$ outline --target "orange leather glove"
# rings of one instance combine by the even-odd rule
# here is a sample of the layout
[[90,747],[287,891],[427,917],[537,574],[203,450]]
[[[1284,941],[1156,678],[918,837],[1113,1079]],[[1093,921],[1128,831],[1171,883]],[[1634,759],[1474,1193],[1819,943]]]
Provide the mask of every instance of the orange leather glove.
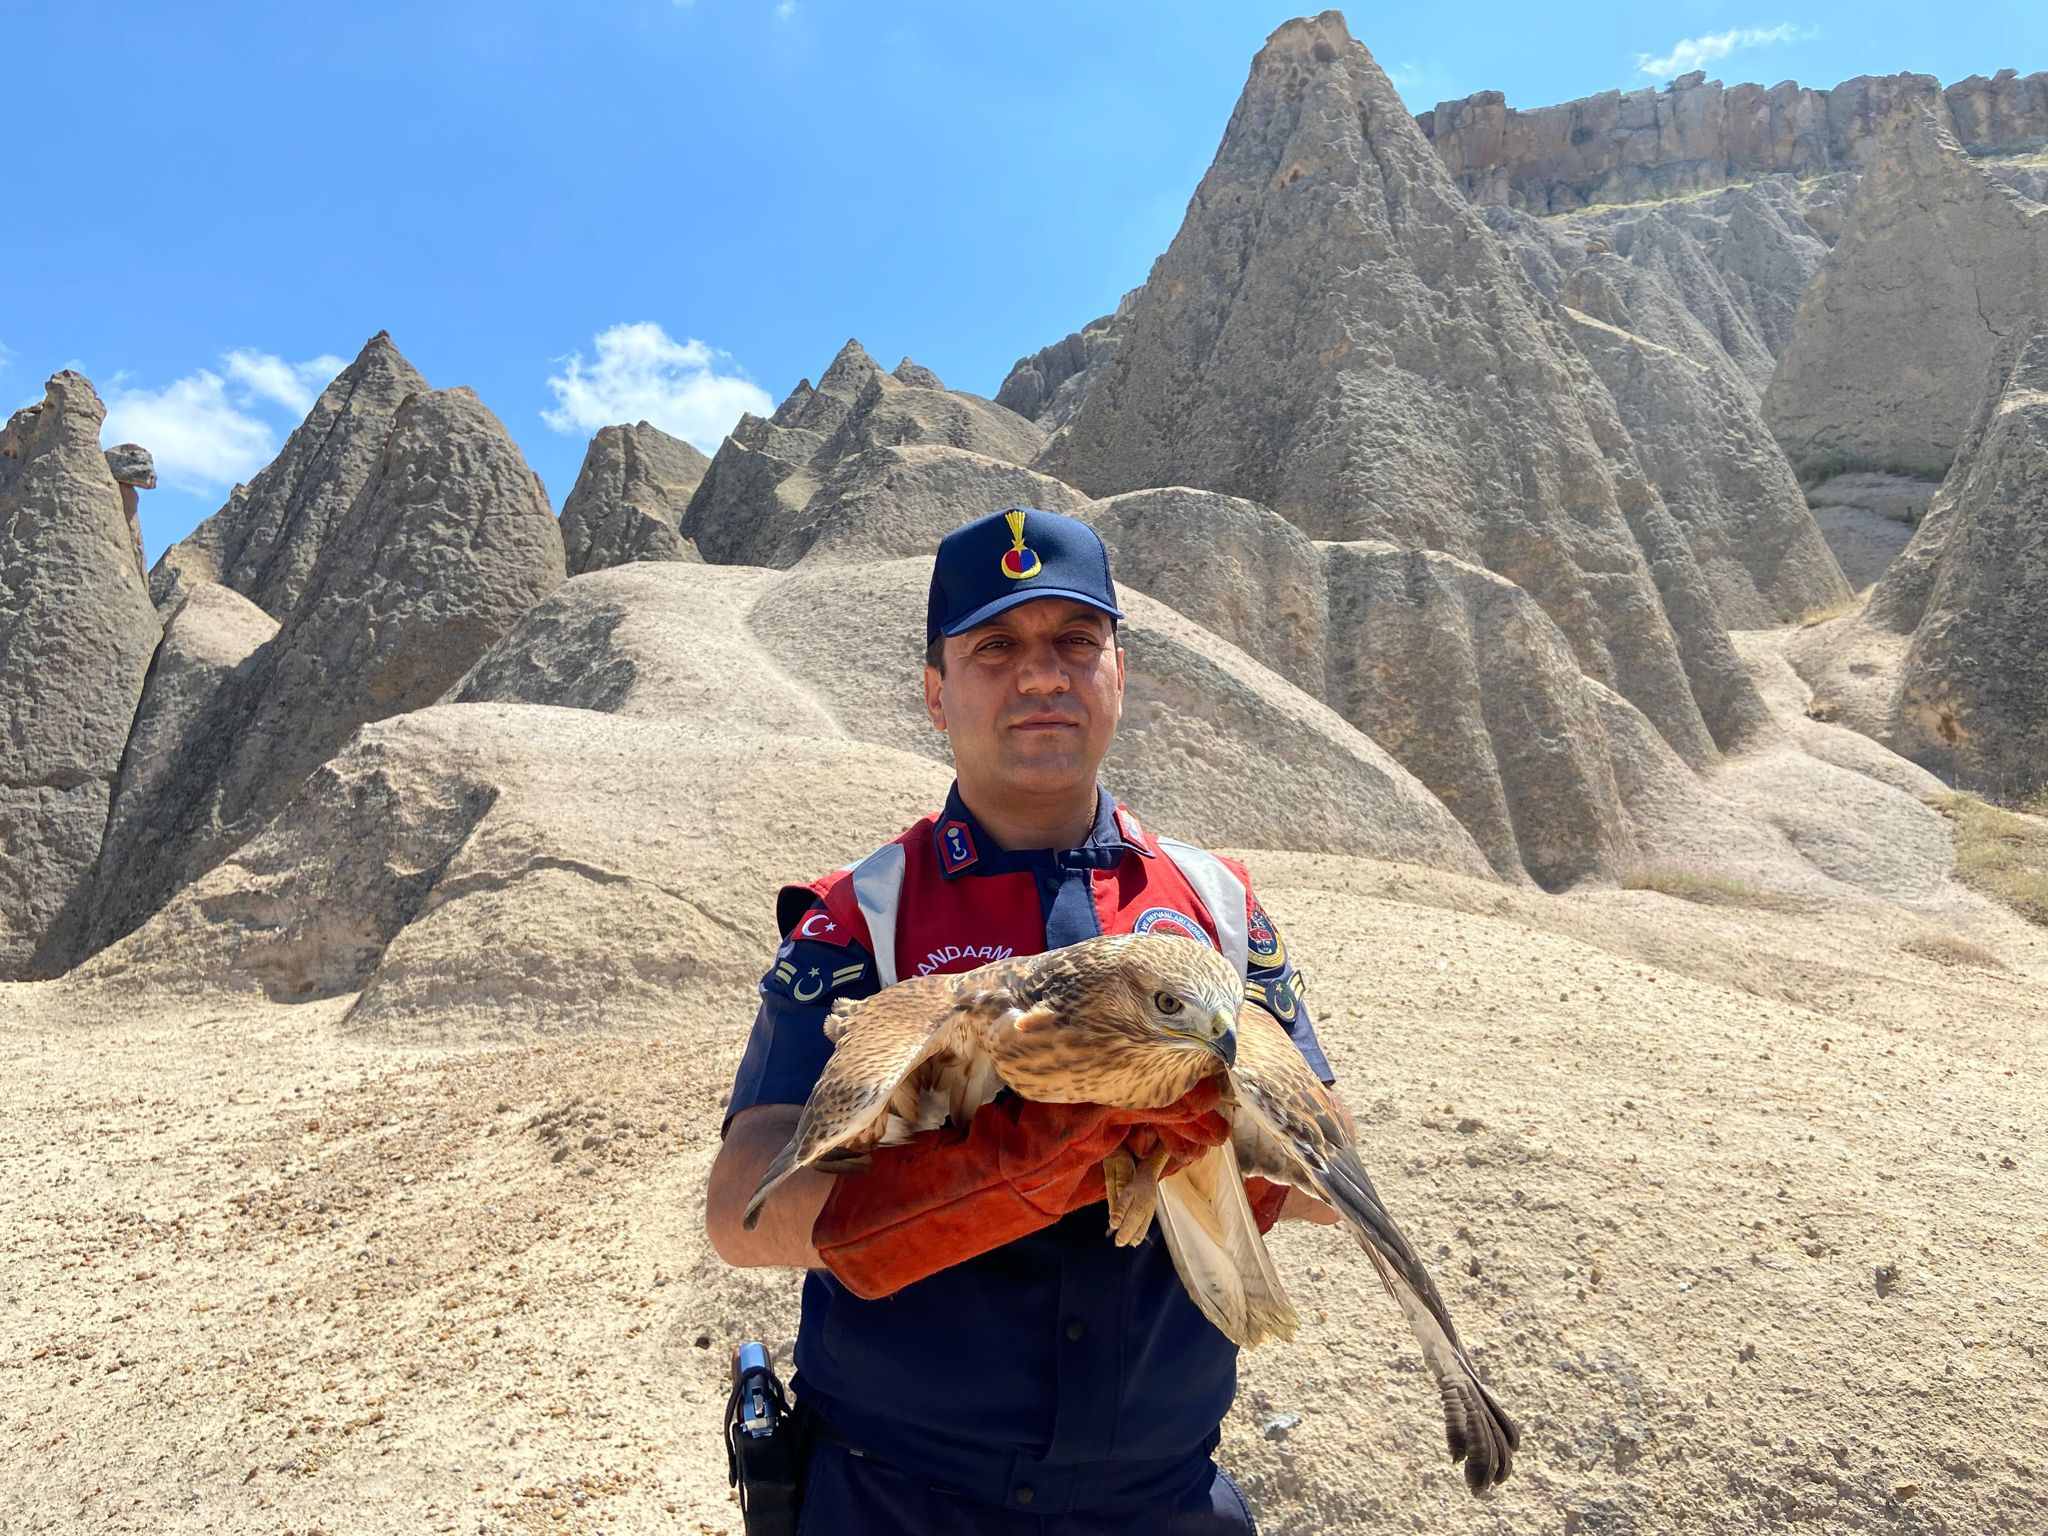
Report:
[[1262,1235],[1270,1232],[1278,1222],[1289,1191],[1289,1186],[1254,1176],[1245,1179],[1246,1193],[1259,1230]]
[[839,1176],[815,1223],[812,1239],[826,1268],[859,1297],[876,1300],[939,1271],[1053,1224],[1069,1212],[1106,1198],[1101,1161],[1130,1140],[1138,1157],[1162,1140],[1171,1151],[1167,1172],[1229,1137],[1229,1121],[1219,1110],[1224,1082],[1212,1077],[1165,1109],[1133,1110],[1083,1104],[1047,1104],[1012,1096],[982,1106],[967,1129],[947,1128],[921,1133],[902,1145],[874,1149],[868,1169]]

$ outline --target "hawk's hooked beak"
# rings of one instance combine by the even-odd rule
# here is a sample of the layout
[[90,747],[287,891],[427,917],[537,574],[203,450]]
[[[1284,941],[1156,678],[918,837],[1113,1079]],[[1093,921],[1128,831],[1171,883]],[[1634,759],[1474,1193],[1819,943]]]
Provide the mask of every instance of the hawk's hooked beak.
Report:
[[1206,1049],[1227,1067],[1234,1066],[1236,1051],[1235,1017],[1228,1014],[1215,1014],[1203,1024],[1193,1028],[1178,1029],[1170,1028],[1164,1031],[1167,1035],[1189,1040]]
[[1234,1027],[1226,1026],[1221,1032],[1210,1040],[1209,1045],[1211,1050],[1223,1063],[1226,1067],[1234,1066],[1237,1040]]

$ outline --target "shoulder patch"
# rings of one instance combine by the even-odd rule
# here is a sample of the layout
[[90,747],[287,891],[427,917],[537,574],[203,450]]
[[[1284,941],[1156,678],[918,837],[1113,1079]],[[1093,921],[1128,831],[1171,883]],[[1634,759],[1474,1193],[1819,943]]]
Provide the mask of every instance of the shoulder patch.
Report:
[[843,946],[853,941],[843,925],[837,922],[828,910],[820,907],[806,914],[789,933],[792,940],[813,940]]
[[800,1004],[816,1004],[858,985],[871,971],[869,959],[857,951],[803,938],[792,938],[779,949],[775,963],[761,982],[762,990],[785,996]]
[[1251,968],[1269,970],[1285,967],[1286,953],[1284,942],[1277,927],[1268,917],[1260,905],[1254,904],[1250,917],[1247,938],[1248,961]]
[[1284,1024],[1291,1024],[1301,1009],[1291,976],[1284,974],[1262,982],[1248,981],[1246,985],[1246,999],[1266,1008],[1277,1019]]

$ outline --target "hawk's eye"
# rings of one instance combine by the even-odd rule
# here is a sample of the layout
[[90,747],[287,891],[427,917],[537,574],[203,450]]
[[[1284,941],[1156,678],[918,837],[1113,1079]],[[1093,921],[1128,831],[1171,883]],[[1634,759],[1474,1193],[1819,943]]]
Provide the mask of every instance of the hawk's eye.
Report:
[[1162,991],[1155,994],[1152,1001],[1155,1008],[1161,1015],[1168,1016],[1176,1015],[1183,1011],[1184,1005],[1182,1001],[1171,993]]

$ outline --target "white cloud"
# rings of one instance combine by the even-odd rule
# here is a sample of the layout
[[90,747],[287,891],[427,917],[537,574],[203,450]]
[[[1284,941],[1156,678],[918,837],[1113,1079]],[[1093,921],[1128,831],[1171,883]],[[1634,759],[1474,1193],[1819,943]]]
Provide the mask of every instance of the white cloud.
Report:
[[775,9],[775,14],[779,20],[788,20],[793,17],[797,9],[796,0],[780,0]]
[[302,416],[309,411],[321,390],[348,364],[346,359],[329,354],[294,364],[274,355],[247,349],[234,349],[221,355],[228,379],[242,385],[251,394],[286,407]]
[[1668,78],[1690,72],[1727,57],[1738,50],[1812,37],[1812,32],[1801,33],[1790,23],[1770,28],[1734,28],[1718,33],[1680,40],[1662,58],[1643,53],[1637,54],[1637,67],[1643,73],[1659,78]]
[[596,361],[587,366],[580,351],[565,358],[565,371],[546,380],[559,404],[541,413],[548,426],[561,433],[588,432],[609,424],[644,420],[711,453],[743,412],[768,415],[774,404],[763,390],[737,373],[718,373],[715,362],[729,356],[693,338],[678,343],[657,323],[643,322],[613,326],[595,337]]
[[102,442],[138,442],[150,451],[162,483],[182,491],[205,493],[248,478],[274,455],[278,446],[269,425],[241,409],[229,397],[225,379],[210,370],[200,370],[159,390],[110,388]]
[[4,373],[9,366],[12,355],[12,351],[4,342],[0,342],[0,373]]

